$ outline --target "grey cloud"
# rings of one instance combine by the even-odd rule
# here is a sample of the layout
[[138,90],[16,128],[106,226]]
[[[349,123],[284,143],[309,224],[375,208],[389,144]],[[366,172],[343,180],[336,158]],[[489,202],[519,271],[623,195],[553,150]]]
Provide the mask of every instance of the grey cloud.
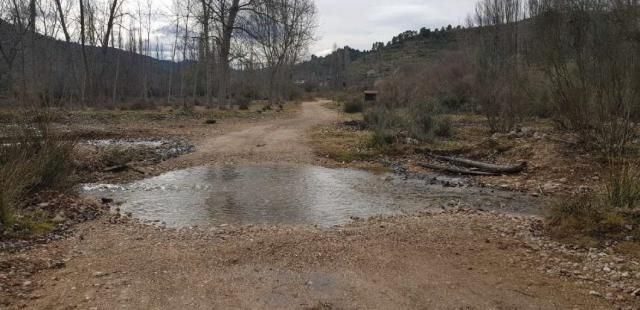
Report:
[[369,49],[374,41],[389,41],[391,37],[405,30],[416,30],[422,27],[428,27],[432,28],[444,26],[462,24],[465,18],[473,9],[476,0],[443,1],[439,0],[354,0],[348,1],[326,0],[315,0],[319,10],[319,34],[321,38],[314,46],[311,52],[318,52],[328,50],[335,43],[340,46],[347,45],[361,49]]
[[[387,42],[395,35],[406,30],[417,30],[422,27],[432,28],[445,26],[449,24],[455,25],[463,23],[467,14],[472,11],[477,0],[456,0],[452,1],[440,0],[315,0],[318,8],[318,39],[309,52],[317,54],[331,49],[334,43],[340,46],[348,45],[360,49],[369,49],[373,42],[380,41]],[[171,0],[154,0],[159,8],[171,8]],[[167,19],[162,23],[171,23]]]

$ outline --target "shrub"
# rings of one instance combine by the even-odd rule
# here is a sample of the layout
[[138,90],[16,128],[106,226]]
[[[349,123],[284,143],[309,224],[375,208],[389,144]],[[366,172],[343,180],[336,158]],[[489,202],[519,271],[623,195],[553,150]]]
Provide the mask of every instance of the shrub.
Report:
[[627,225],[634,227],[640,224],[640,218],[632,212],[640,207],[640,179],[635,165],[623,161],[621,162],[613,162],[610,166],[609,176],[606,180],[604,188],[601,192],[573,197],[568,197],[555,201],[547,208],[546,223],[547,229],[556,236],[565,237],[585,236],[599,238],[603,237],[612,238],[623,238],[628,234]]
[[452,119],[450,117],[444,116],[446,117],[441,117],[436,119],[434,132],[436,136],[441,137],[449,137],[453,136],[454,132],[453,123]]
[[[36,123],[24,122],[19,125],[19,130],[10,134],[15,138],[12,143],[0,147],[0,224],[6,228],[12,221],[12,214],[19,205],[23,197],[41,190],[57,187],[64,183],[72,170],[71,158],[75,143],[64,139],[60,136],[53,134],[50,129],[48,123]],[[48,119],[44,117],[40,119]]]
[[554,100],[554,116],[563,127],[570,129],[581,135],[584,142],[593,146],[607,154],[623,151],[635,137],[633,113],[640,100],[640,94],[637,90],[640,83],[640,61],[637,56],[640,51],[640,43],[637,39],[638,28],[637,23],[640,13],[635,3],[624,1],[569,1],[561,5],[545,6],[536,18],[532,18],[535,42],[538,43],[535,49],[549,79],[549,88]]
[[343,107],[343,111],[350,114],[359,113],[363,112],[363,107],[364,109],[363,102],[357,99],[355,100],[352,99],[344,103]]
[[247,98],[242,98],[244,99],[239,99],[238,104],[239,111],[240,110],[249,110],[251,100]]
[[381,129],[377,130],[375,130],[371,137],[371,139],[369,143],[369,146],[373,148],[383,149],[394,143],[395,138],[394,135]]
[[370,129],[377,130],[387,131],[392,130],[397,130],[402,127],[403,120],[398,114],[396,110],[388,108],[383,105],[379,105],[368,109],[364,112],[364,120]]
[[640,204],[640,172],[637,165],[626,160],[622,159],[610,159],[608,176],[606,182],[604,196],[606,203],[613,208],[618,209],[632,209],[638,207]]
[[442,120],[437,116],[439,108],[435,100],[425,102],[411,104],[406,107],[389,107],[393,105],[378,105],[366,110],[364,114],[364,120],[368,127],[376,131],[382,132],[388,136],[390,135],[397,139],[399,136],[410,137],[422,141],[432,141],[437,130],[445,136],[451,129],[451,123],[440,124]]
[[602,220],[604,216],[603,211],[595,202],[592,196],[585,195],[576,197],[564,197],[550,203],[546,211],[546,223],[547,229],[556,234],[562,236],[571,235],[577,233],[588,233],[597,226]]

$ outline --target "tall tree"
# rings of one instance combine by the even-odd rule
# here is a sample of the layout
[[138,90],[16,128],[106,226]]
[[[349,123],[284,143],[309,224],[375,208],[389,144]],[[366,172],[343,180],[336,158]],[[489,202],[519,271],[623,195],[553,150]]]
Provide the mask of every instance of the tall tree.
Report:
[[269,72],[269,95],[271,104],[282,100],[282,87],[288,75],[287,68],[299,61],[302,54],[308,47],[314,38],[314,32],[316,25],[316,9],[312,0],[273,0],[262,2],[258,8],[259,13],[253,15],[248,29],[259,43],[262,56]]
[[237,24],[239,15],[242,19],[244,13],[256,12],[256,8],[262,0],[212,0],[207,3],[213,13],[216,27],[216,34],[215,39],[218,50],[219,71],[218,82],[218,97],[226,106],[230,105],[228,96],[228,92],[230,77],[231,51],[233,40],[238,32],[242,32],[247,33],[247,30]]
[[61,2],[61,0],[54,0],[56,5],[57,12],[59,16],[61,26],[65,39],[66,42],[69,43],[71,42],[71,37],[68,29],[64,10],[63,9]]

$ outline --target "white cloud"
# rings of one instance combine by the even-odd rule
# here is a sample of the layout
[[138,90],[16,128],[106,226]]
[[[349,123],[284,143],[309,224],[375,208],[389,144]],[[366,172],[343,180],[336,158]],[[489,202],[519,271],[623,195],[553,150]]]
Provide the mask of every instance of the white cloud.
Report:
[[319,32],[320,40],[314,44],[311,53],[329,50],[334,43],[340,46],[348,45],[360,49],[369,49],[374,41],[388,42],[394,35],[406,30],[417,30],[422,27],[432,28],[445,26],[449,24],[455,25],[462,24],[465,18],[473,9],[476,0],[459,0],[453,1],[431,0],[353,0],[349,1],[329,0],[315,0],[319,10]]
[[[341,47],[346,45],[360,49],[370,49],[372,44],[377,41],[388,42],[394,36],[406,30],[417,30],[422,27],[437,28],[450,24],[454,25],[463,24],[466,16],[472,11],[477,0],[315,0],[318,8],[318,41],[312,46],[310,53],[320,55],[332,50],[334,44]],[[166,11],[172,6],[172,0],[152,0],[156,9]],[[156,22],[168,23],[168,18],[162,18]]]

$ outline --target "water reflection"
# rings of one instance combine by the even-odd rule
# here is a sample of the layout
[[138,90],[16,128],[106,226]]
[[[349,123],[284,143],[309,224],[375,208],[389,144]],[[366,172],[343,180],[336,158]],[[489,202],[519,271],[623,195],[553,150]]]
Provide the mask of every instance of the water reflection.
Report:
[[523,196],[505,192],[493,192],[475,188],[448,188],[417,180],[406,180],[390,175],[375,175],[364,171],[345,169],[330,169],[312,166],[241,166],[203,167],[171,172],[160,176],[121,186],[107,185],[85,185],[81,192],[87,196],[112,198],[124,202],[120,209],[142,219],[163,221],[172,227],[215,224],[314,224],[325,226],[344,224],[354,217],[364,218],[376,215],[384,215],[413,212],[427,208],[459,203],[486,208],[506,208],[513,211],[526,211],[532,209],[532,201]]

